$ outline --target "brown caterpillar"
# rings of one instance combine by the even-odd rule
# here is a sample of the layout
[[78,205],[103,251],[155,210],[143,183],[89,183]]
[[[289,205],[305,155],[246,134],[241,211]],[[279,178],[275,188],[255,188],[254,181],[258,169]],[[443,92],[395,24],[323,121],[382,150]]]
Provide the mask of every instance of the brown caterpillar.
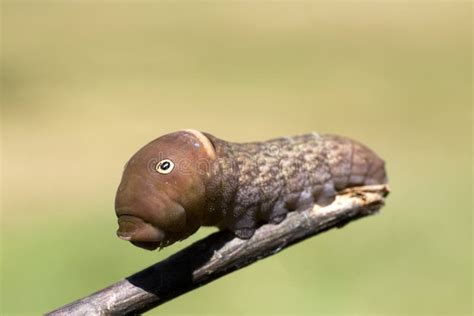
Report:
[[238,238],[249,239],[261,223],[280,223],[288,212],[305,209],[314,204],[326,205],[332,202],[338,192],[348,187],[387,183],[383,160],[365,146],[355,141],[338,136],[313,133],[299,136],[274,139],[265,142],[239,143],[226,142],[211,135],[194,130],[183,130],[160,137],[141,148],[126,164],[116,197],[115,206],[119,227],[117,233],[120,238],[130,241],[135,245],[150,250],[169,245],[194,233],[201,226],[214,226],[232,231]]

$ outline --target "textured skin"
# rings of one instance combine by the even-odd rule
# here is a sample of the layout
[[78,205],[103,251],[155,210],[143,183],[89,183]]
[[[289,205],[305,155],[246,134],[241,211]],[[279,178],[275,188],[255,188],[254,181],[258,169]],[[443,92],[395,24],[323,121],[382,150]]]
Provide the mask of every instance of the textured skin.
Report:
[[[187,237],[203,225],[231,230],[237,236],[244,239],[250,238],[258,226],[265,223],[280,223],[288,212],[305,209],[314,204],[327,205],[333,201],[337,192],[350,187],[386,183],[387,179],[383,160],[362,144],[344,137],[314,133],[298,136],[275,139],[263,142],[245,143],[233,143],[224,141],[209,134],[192,131],[179,131],[159,138],[144,147],[134,155],[126,167],[116,198],[116,211],[119,218],[119,236],[147,250],[165,246]],[[166,175],[158,174],[148,167],[155,156],[170,158],[176,165],[175,170]]]
[[225,142],[211,135],[206,134],[213,144],[218,158],[212,166],[212,176],[207,184],[208,192],[215,192],[208,202],[209,215],[206,225],[216,225],[223,229],[229,229],[241,238],[250,238],[260,223],[279,223],[288,212],[305,209],[314,204],[327,205],[333,201],[337,192],[349,187],[386,183],[387,181],[383,160],[362,144],[342,137],[312,133],[306,135],[276,139],[264,142],[242,144]]

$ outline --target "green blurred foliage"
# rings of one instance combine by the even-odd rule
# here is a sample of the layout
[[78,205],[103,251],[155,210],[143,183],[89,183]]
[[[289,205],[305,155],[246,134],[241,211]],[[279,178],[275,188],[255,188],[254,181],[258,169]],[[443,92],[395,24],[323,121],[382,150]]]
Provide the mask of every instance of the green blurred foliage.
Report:
[[366,143],[387,161],[392,193],[380,215],[306,241],[287,250],[172,301],[149,314],[305,315],[322,314],[355,315],[469,315],[472,311],[472,98],[471,3],[467,1],[377,2],[182,2],[2,1],[2,228],[1,314],[40,314],[90,293],[162,259],[214,229],[203,229],[186,241],[159,252],[146,252],[116,238],[113,199],[125,161],[144,143],[163,134],[186,127],[207,131],[227,140],[248,141],[316,131],[346,135]]

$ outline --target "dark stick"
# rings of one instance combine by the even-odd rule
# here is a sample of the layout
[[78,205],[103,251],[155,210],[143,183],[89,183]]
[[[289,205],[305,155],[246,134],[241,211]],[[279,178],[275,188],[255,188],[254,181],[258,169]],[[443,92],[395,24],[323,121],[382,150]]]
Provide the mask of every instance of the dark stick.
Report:
[[322,208],[317,206],[302,212],[291,212],[283,222],[278,225],[267,224],[259,228],[251,239],[243,240],[236,238],[228,232],[217,232],[195,243],[164,260],[151,266],[104,289],[50,312],[46,315],[130,315],[142,313],[178,296],[215,280],[222,276],[242,268],[263,258],[277,253],[281,250],[304,239],[336,227],[341,227],[356,219],[376,213],[384,205],[384,198],[388,193],[388,187],[383,185],[376,185],[349,189],[341,193],[331,205]]

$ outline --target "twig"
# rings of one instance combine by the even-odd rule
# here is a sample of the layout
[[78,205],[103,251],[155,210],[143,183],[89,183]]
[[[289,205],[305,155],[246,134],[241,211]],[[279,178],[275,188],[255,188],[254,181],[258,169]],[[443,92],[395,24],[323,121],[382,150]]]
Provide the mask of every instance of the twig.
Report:
[[278,225],[267,224],[259,228],[250,240],[242,240],[234,237],[229,233],[224,231],[215,233],[203,239],[176,253],[168,258],[89,296],[78,300],[47,314],[48,315],[130,315],[142,313],[178,296],[215,280],[222,276],[242,268],[263,258],[277,253],[283,249],[302,240],[335,227],[341,227],[356,219],[376,213],[384,205],[384,198],[388,193],[388,187],[383,185],[350,188],[341,193],[332,204],[322,208],[317,206],[302,212],[291,212],[283,222]]

